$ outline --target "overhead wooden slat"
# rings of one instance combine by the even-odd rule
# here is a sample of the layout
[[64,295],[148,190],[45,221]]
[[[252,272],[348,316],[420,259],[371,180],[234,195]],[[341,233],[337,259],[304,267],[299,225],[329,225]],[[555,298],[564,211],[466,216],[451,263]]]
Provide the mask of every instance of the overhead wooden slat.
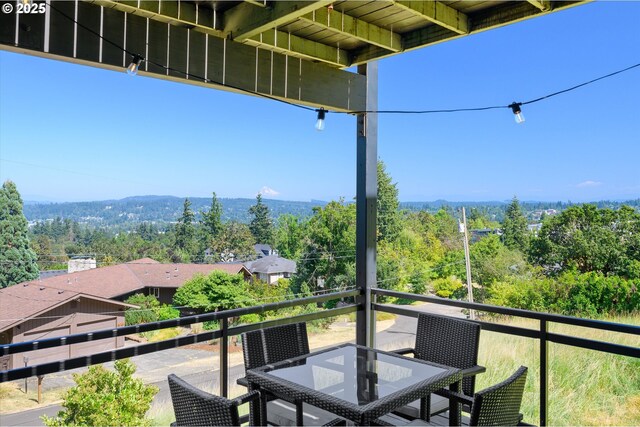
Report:
[[[492,8],[479,11],[469,16],[470,34],[481,32],[524,20],[543,14],[538,9],[534,8],[527,2],[503,2]],[[443,27],[431,25],[402,35],[405,50],[412,50],[465,36]],[[352,53],[352,63],[355,65],[389,56],[393,53],[375,46],[369,46]],[[554,12],[586,3],[585,1],[575,1],[555,2]]]
[[[366,78],[356,73],[341,70],[308,60],[261,49],[214,36],[197,34],[193,30],[156,21],[110,8],[101,9],[96,5],[90,5],[96,11],[77,15],[78,25],[67,19],[66,24],[60,15],[54,28],[49,28],[49,33],[63,25],[81,28],[87,19],[87,26],[94,28],[99,24],[98,17],[102,16],[104,41],[83,47],[83,57],[88,58],[102,58],[90,61],[74,57],[74,50],[67,46],[75,46],[76,38],[70,29],[60,31],[60,39],[51,39],[52,34],[47,34],[44,14],[30,14],[20,15],[18,42],[16,46],[15,36],[1,31],[0,49],[31,54],[124,72],[130,59],[123,49],[146,50],[146,59],[140,67],[139,75],[242,93],[275,97],[289,102],[340,111],[362,110],[365,105]],[[16,16],[0,15],[0,27],[11,22]],[[56,54],[46,53],[44,47],[47,36],[51,46],[56,46]],[[75,3],[70,3],[67,12],[75,14]]]
[[273,1],[269,7],[261,8],[255,6],[249,3],[244,2],[228,10],[224,14],[224,32],[230,35],[233,40],[238,41],[243,41],[270,29],[276,28],[282,25],[298,18],[321,7],[326,6],[333,2],[329,0],[321,0],[317,1]]
[[452,7],[448,6],[441,2],[435,1],[399,1],[394,2],[396,5],[411,11],[431,22],[455,32],[459,34],[465,34],[469,33],[468,17]]
[[545,0],[527,0],[528,2],[542,11],[549,11],[553,8],[552,7],[551,1]]
[[336,67],[348,67],[350,63],[348,52],[329,45],[318,43],[311,40],[288,33],[276,30],[270,30],[253,37],[246,41],[252,45],[272,48],[282,52],[289,52],[298,57],[319,60]]
[[199,6],[194,2],[166,0],[160,1],[131,1],[127,2],[111,0],[85,0],[87,1],[107,8],[142,16],[156,21],[195,29],[195,30],[220,37],[224,36],[223,32],[213,26],[215,20],[213,16],[216,12],[211,9]]
[[310,22],[324,27],[341,34],[347,35],[374,45],[379,46],[392,51],[397,52],[402,51],[402,40],[400,35],[383,28],[352,17],[348,15],[335,10],[331,10],[327,8],[321,8],[300,17],[300,20]]

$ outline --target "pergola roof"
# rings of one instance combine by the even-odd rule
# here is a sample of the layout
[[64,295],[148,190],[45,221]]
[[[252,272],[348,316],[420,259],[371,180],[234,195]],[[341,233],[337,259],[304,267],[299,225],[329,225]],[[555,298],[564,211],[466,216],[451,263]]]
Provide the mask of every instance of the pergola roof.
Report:
[[372,1],[353,0],[341,1],[115,1],[111,0],[53,1],[45,14],[0,14],[0,48],[38,54],[108,68],[125,68],[134,53],[148,60],[141,65],[141,72],[162,78],[270,96],[302,104],[344,111],[364,110],[365,78],[345,68],[567,8],[585,2],[536,0],[522,1]]

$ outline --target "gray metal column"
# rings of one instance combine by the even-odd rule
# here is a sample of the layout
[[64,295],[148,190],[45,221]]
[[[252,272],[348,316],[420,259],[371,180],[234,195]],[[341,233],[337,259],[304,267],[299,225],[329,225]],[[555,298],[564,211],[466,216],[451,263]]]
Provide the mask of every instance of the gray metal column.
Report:
[[[365,113],[357,115],[357,184],[356,205],[357,209],[356,228],[356,286],[364,292],[358,301],[361,305],[356,317],[356,344],[374,347],[375,327],[371,305],[371,288],[376,286],[377,200],[377,141],[378,135],[377,114]],[[366,76],[366,111],[376,111],[378,107],[378,66],[376,62],[372,62],[365,65],[358,66],[358,73]]]

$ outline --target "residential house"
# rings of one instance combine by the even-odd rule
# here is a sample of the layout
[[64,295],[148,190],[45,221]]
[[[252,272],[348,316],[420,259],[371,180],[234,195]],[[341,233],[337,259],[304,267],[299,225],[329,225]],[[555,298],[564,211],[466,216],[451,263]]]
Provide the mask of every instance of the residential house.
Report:
[[[251,273],[241,264],[162,264],[150,258],[145,258],[123,264],[74,272],[17,284],[0,290],[0,344],[5,344],[49,338],[77,333],[95,331],[124,325],[124,310],[135,306],[122,302],[136,292],[156,296],[160,302],[170,304],[177,289],[196,274],[207,274],[213,271],[224,271],[231,274],[242,274],[245,280],[251,279]],[[32,365],[111,350],[124,345],[124,339],[120,337],[34,351],[26,354],[28,364]],[[0,365],[8,368],[24,366],[22,358],[6,356],[0,360]]]
[[269,255],[250,262],[245,263],[245,267],[249,270],[255,279],[271,284],[282,278],[290,278],[296,271],[296,262],[274,255]]

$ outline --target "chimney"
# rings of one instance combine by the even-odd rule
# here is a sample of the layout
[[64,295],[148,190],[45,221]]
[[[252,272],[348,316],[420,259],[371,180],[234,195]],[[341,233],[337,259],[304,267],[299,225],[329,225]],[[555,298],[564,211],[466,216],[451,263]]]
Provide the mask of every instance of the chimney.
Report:
[[97,267],[96,259],[89,257],[74,257],[68,261],[68,273],[70,273],[87,270],[94,269]]

